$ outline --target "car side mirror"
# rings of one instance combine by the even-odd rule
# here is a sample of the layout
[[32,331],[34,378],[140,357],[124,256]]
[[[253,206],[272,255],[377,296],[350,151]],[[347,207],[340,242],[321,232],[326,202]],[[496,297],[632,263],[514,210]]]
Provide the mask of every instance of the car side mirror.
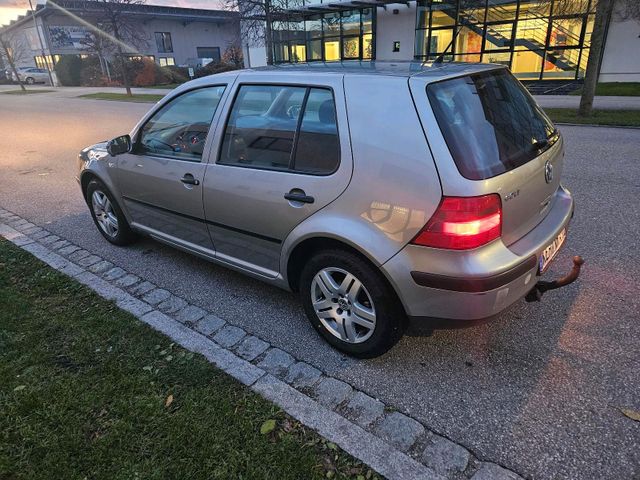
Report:
[[130,135],[123,135],[110,140],[107,144],[106,148],[108,153],[112,156],[116,156],[131,151],[131,147],[132,147]]

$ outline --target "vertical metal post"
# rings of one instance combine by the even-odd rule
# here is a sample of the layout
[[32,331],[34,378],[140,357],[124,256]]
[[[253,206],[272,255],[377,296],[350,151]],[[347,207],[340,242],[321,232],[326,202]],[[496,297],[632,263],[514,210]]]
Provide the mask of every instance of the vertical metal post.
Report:
[[[53,78],[50,66],[46,56],[43,42],[37,22],[34,9],[33,7],[32,0],[29,0],[30,9],[34,25],[38,38],[41,49],[41,52],[43,60],[47,69],[48,74],[50,81],[51,86],[54,86]],[[53,63],[53,57],[51,54],[51,60]]]

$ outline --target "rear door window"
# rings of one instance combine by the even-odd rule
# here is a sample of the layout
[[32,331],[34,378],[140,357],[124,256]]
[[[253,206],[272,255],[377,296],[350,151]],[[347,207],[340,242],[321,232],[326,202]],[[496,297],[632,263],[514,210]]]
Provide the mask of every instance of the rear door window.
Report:
[[330,89],[299,86],[260,85],[242,85],[239,90],[231,110],[227,123],[218,163],[259,169],[280,170],[321,175],[329,174],[335,171],[339,163],[339,142],[333,93]]
[[558,134],[553,124],[527,91],[506,69],[502,69],[438,82],[428,85],[427,92],[434,114],[458,169],[463,176],[472,180],[482,180],[496,176],[518,167],[533,159],[557,140]]

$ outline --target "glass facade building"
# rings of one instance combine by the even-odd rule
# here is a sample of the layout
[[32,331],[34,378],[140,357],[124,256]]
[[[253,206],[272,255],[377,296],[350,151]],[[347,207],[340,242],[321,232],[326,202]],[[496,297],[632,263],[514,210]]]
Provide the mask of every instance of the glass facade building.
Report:
[[[403,13],[415,15],[415,43],[412,58],[422,61],[432,61],[443,55],[444,60],[498,63],[509,66],[516,76],[523,80],[575,79],[584,76],[593,26],[596,0],[418,0],[416,6]],[[357,59],[361,60],[376,59],[376,28],[385,28],[384,23],[376,19],[378,7],[385,7],[389,0],[378,0],[375,7],[353,9],[354,1],[316,3],[303,0],[303,5],[322,5],[322,13],[314,13],[310,9],[295,21],[272,22],[272,34],[275,62],[324,61]]]
[[367,60],[375,58],[374,7],[365,9],[347,10],[313,15],[296,21],[280,21],[272,22],[272,33],[275,63],[289,62],[352,60]]
[[421,0],[417,4],[415,58],[426,61],[434,60],[439,56],[456,61],[501,63],[509,66],[516,76],[523,80],[574,79],[584,76],[594,19],[595,0],[554,0],[535,1],[523,0]]

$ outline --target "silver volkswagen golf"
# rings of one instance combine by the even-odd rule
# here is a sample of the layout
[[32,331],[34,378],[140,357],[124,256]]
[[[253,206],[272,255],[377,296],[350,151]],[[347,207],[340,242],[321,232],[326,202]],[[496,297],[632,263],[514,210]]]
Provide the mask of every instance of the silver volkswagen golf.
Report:
[[230,72],[190,81],[170,93],[147,113],[129,134],[86,148],[80,154],[78,179],[99,233],[115,245],[126,245],[142,234],[297,293],[313,326],[333,347],[356,357],[372,357],[384,353],[399,340],[409,325],[431,327],[435,319],[472,320],[492,317],[524,297],[537,301],[544,291],[572,282],[579,272],[579,256],[571,274],[555,283],[539,280],[563,244],[574,207],[571,194],[559,184],[564,154],[562,136],[520,83],[503,66],[483,64],[386,64],[378,62],[362,65],[346,63],[280,67]]

